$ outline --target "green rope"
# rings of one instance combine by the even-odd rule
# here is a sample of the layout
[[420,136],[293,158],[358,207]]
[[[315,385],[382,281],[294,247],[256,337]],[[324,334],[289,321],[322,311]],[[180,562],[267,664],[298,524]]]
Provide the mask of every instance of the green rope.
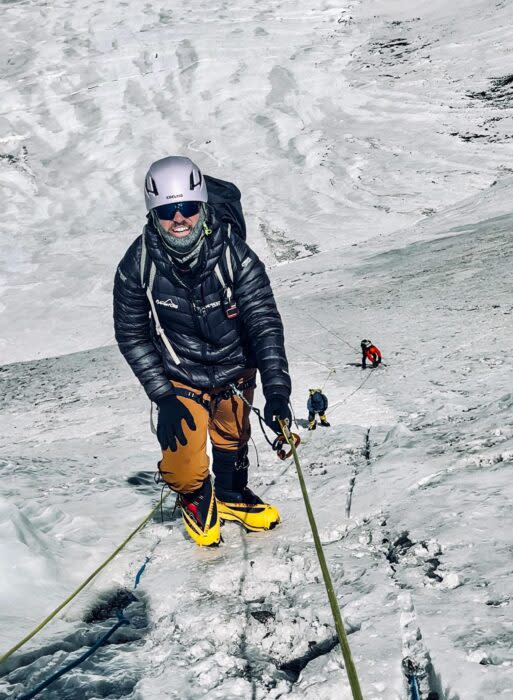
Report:
[[[161,506],[161,500],[144,519],[128,536],[105,561],[92,572],[75,591],[71,594],[32,631],[0,657],[0,663],[6,660],[24,645],[40,631],[44,627],[67,605],[94,579],[99,572],[107,566],[128,543],[147,523]],[[162,504],[169,496],[171,492],[170,490],[162,500]]]
[[341,648],[346,670],[354,700],[363,700],[358,677],[351,653],[341,614],[324,554],[313,512],[311,506],[307,490],[295,445],[285,421],[279,419],[279,424],[288,443],[291,448],[301,488],[310,525],[331,608]]

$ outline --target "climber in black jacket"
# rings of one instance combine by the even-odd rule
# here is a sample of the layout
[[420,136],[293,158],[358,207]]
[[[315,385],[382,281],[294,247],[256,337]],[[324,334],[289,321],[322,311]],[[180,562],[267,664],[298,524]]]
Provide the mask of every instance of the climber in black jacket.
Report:
[[[149,219],[141,235],[133,242],[118,266],[114,288],[114,323],[116,340],[124,356],[151,400],[159,406],[157,434],[163,453],[158,467],[165,482],[178,493],[185,529],[199,545],[217,545],[220,540],[220,520],[236,520],[249,530],[271,529],[281,520],[276,507],[266,504],[248,488],[249,408],[241,396],[252,404],[257,369],[260,374],[266,402],[264,412],[266,423],[279,433],[278,417],[290,421],[289,400],[291,385],[284,345],[283,327],[264,266],[238,233],[235,220],[220,219],[219,210],[209,202],[207,182],[221,182],[204,176],[189,158],[171,156],[152,163],[145,180],[145,196]],[[206,445],[207,430],[212,442],[215,485],[211,482]],[[224,183],[229,194],[241,195],[231,183]]]

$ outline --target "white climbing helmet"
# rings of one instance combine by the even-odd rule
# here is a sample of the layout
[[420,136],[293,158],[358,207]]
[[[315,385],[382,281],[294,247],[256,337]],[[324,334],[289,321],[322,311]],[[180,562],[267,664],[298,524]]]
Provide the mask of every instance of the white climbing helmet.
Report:
[[146,206],[149,211],[161,205],[193,201],[207,203],[208,195],[204,177],[196,164],[186,157],[174,156],[169,156],[152,163],[146,175],[144,189]]

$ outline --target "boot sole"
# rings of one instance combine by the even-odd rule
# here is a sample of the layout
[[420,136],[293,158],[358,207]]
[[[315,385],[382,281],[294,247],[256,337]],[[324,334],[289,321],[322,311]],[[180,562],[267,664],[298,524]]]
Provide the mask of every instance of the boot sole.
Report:
[[234,522],[240,525],[246,530],[250,532],[260,532],[272,530],[282,521],[280,520],[274,521],[270,523],[268,527],[258,527],[250,526],[242,520],[236,517],[224,514],[220,519],[221,526],[227,520]]

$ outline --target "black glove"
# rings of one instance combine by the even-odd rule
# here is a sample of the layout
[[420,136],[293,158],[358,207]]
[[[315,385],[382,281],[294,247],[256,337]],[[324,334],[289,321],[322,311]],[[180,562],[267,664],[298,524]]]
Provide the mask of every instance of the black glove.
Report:
[[281,395],[270,395],[267,400],[264,409],[264,420],[267,425],[278,434],[282,433],[281,428],[278,422],[277,418],[288,421],[289,428],[291,424],[291,412],[286,398]]
[[169,449],[173,452],[177,450],[176,439],[181,445],[185,446],[187,442],[182,426],[183,418],[190,430],[196,430],[196,425],[190,410],[176,396],[172,395],[163,398],[157,401],[158,409],[157,437],[163,450]]

